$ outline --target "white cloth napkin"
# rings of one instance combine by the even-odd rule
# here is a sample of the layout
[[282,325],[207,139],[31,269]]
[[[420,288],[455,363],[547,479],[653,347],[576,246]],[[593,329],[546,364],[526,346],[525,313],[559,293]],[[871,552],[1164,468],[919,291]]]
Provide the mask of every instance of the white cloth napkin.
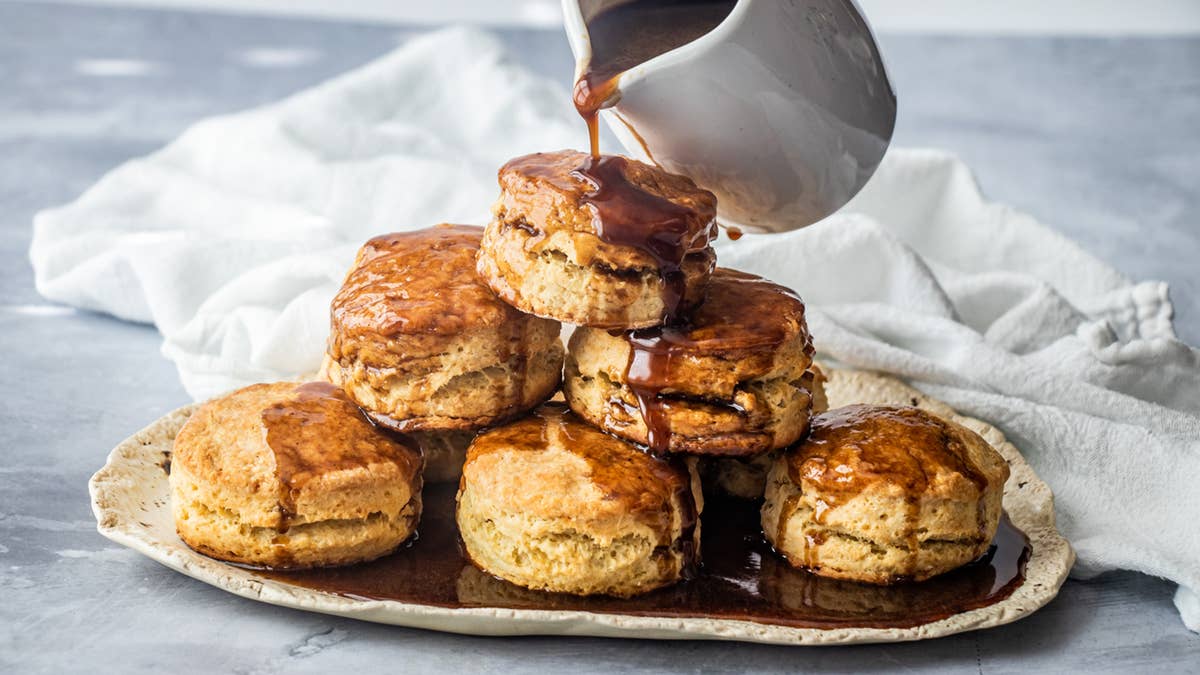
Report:
[[[1025,214],[983,200],[968,170],[957,159],[938,151],[893,149],[868,187],[841,213],[802,231],[720,242],[721,264],[752,271],[793,287],[806,298],[819,351],[843,364],[895,373],[962,411],[997,424],[1020,449],[1056,493],[1060,526],[1079,553],[1078,576],[1129,568],[1180,582],[1175,602],[1189,628],[1200,631],[1200,489],[1200,353],[1175,339],[1165,283],[1132,282]],[[358,245],[371,235],[447,221],[483,223],[497,191],[494,172],[506,159],[524,152],[578,146],[584,134],[563,86],[541,80],[515,65],[493,36],[458,27],[429,34],[362,68],[273,105],[199,122],[161,151],[118,167],[71,204],[37,214],[31,256],[40,293],[53,300],[156,325],[189,393],[200,399],[243,384],[314,371],[320,360],[328,325],[328,305]]]

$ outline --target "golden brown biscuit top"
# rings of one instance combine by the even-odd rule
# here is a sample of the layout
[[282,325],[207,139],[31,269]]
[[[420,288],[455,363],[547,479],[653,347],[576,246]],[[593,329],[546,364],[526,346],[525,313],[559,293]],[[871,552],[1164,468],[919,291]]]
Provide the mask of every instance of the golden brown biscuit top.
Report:
[[340,388],[326,382],[311,382],[295,386],[288,394],[261,411],[266,446],[275,454],[277,476],[282,482],[294,489],[307,480],[326,473],[384,463],[391,463],[403,467],[405,475],[414,475],[420,466],[420,451],[395,436],[379,430]]
[[[642,329],[623,334],[629,346],[629,355],[623,378],[636,397],[648,431],[648,444],[657,452],[665,452],[670,433],[659,395],[667,391],[704,393],[696,390],[696,372],[705,357],[714,357],[719,361],[736,363],[735,373],[745,377],[771,369],[777,363],[776,350],[789,341],[800,349],[790,350],[789,358],[806,361],[796,365],[803,370],[812,361],[813,347],[806,325],[804,304],[791,290],[756,276],[728,269],[717,269],[706,287],[705,299],[678,325]],[[724,381],[731,394],[737,380]],[[719,385],[722,381],[704,380],[705,385]]]
[[522,317],[521,313],[497,298],[475,272],[475,261],[483,231],[481,227],[445,224],[421,230],[377,236],[363,246],[331,306],[332,333],[336,341],[361,333],[377,334],[386,337],[404,334],[457,334],[466,330],[493,326]]
[[726,268],[717,268],[711,277],[702,302],[684,317],[681,325],[640,330],[629,334],[631,341],[639,345],[652,341],[658,345],[657,349],[693,354],[706,354],[745,350],[772,349],[797,336],[801,336],[806,344],[806,350],[811,355],[812,346],[806,323],[804,302],[792,290],[754,275]]
[[377,429],[341,389],[324,382],[297,383],[283,382],[250,386],[204,404],[183,427],[175,440],[172,465],[184,466],[192,473],[240,492],[275,492],[280,516],[279,529],[286,530],[298,497],[309,482],[346,470],[382,466],[410,481],[421,469],[421,451],[402,438]]
[[[607,154],[596,159],[586,153],[566,150],[557,152],[526,155],[509,161],[498,172],[502,195],[496,209],[498,218],[509,226],[520,227],[533,237],[527,246],[537,251],[542,244],[567,234],[574,243],[574,254],[581,265],[595,260],[622,268],[656,268],[665,276],[677,273],[685,256],[711,253],[710,244],[717,237],[715,196],[687,178],[629,158]],[[589,243],[580,239],[580,235],[596,238]]]
[[[989,475],[996,476],[995,467],[986,467],[980,449],[995,452],[969,430],[914,407],[877,406],[861,404],[834,409],[813,418],[809,437],[788,452],[789,474],[794,483],[808,482],[817,486],[826,502],[834,506],[876,486],[898,486],[909,497],[915,499],[933,492],[958,492],[955,485],[965,479],[981,494],[989,485]],[[1006,470],[1000,478],[1001,483],[1007,475]]]
[[[564,197],[582,209],[587,197],[597,189],[580,171],[593,156],[576,150],[560,150],[555,153],[537,153],[515,157],[500,168],[499,183],[503,190],[518,193],[541,193],[547,197]],[[698,234],[707,234],[716,216],[716,196],[684,175],[674,174],[647,163],[611,155],[602,155],[601,160],[619,160],[624,178],[638,190],[689,211],[689,231]],[[528,223],[536,228],[542,223]]]
[[[561,403],[546,403],[526,417],[480,434],[470,446],[464,466],[464,479],[511,480],[511,473],[517,470],[528,479],[519,486],[507,485],[504,502],[515,510],[540,514],[559,512],[580,517],[599,516],[604,512],[637,519],[661,531],[670,530],[672,503],[691,504],[691,475],[682,460],[656,458],[587,424]],[[599,502],[586,498],[593,486],[602,494]],[[576,465],[571,459],[584,461],[587,470],[582,472],[569,468]],[[529,485],[541,485],[541,490],[530,490]],[[555,457],[563,452],[569,457]],[[508,470],[497,471],[507,464]]]

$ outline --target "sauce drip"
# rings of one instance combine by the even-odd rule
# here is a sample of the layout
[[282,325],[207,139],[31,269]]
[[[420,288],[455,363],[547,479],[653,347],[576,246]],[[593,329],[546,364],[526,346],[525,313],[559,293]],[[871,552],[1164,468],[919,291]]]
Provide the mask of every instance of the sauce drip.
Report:
[[279,520],[275,530],[282,538],[297,519],[296,497],[309,479],[331,472],[386,462],[400,464],[410,474],[416,472],[421,461],[419,451],[406,445],[399,439],[377,429],[358,407],[340,388],[326,382],[309,382],[297,386],[292,398],[267,407],[261,414],[266,443],[275,456],[276,472],[281,488],[278,497]]
[[[988,486],[987,477],[972,463],[960,441],[939,418],[912,407],[853,405],[827,412],[814,418],[809,436],[789,460],[788,471],[795,484],[806,481],[820,485],[824,499],[817,507],[816,521],[823,522],[828,513],[880,480],[900,485],[907,496],[902,514],[909,572],[901,576],[910,576],[915,568],[920,541],[921,498],[939,474],[945,481],[948,474],[957,474],[971,482],[980,493]],[[808,567],[819,567],[819,542],[809,542],[804,563]],[[975,515],[979,541],[987,535],[986,516],[981,499]],[[800,495],[794,495],[785,506],[785,513],[794,512]],[[787,519],[781,519],[777,540],[782,542]]]
[[[710,280],[704,301],[686,317],[686,323],[637,330],[624,333],[630,349],[624,380],[635,398],[647,429],[647,445],[651,451],[661,454],[670,451],[671,431],[667,411],[671,402],[663,396],[677,385],[674,374],[675,362],[686,357],[749,349],[772,350],[791,337],[802,334],[805,338],[805,351],[811,359],[812,348],[804,320],[804,304],[793,291],[753,275],[719,268]],[[732,401],[705,400],[707,404],[738,409]]]
[[703,251],[716,236],[715,222],[711,221],[698,228],[694,227],[695,211],[649,191],[631,181],[627,175],[630,160],[620,156],[608,155],[603,157],[589,156],[571,175],[591,186],[580,200],[591,209],[593,228],[600,239],[610,244],[637,248],[652,258],[659,269],[663,285],[663,320],[672,324],[679,313],[686,289],[686,280],[682,267],[688,253]]
[[618,82],[622,73],[655,57],[691,42],[711,31],[727,17],[736,4],[736,0],[636,0],[609,8],[586,21],[592,54],[578,76],[573,92],[573,102],[588,126],[591,153],[594,158],[600,158],[598,131],[598,111],[615,103],[619,97]]
[[654,453],[661,454],[669,452],[671,433],[662,393],[669,385],[668,375],[671,371],[671,363],[678,350],[673,348],[682,343],[686,344],[686,332],[677,329],[661,327],[630,332],[625,336],[631,348],[625,375],[625,382],[636,399],[639,411],[647,429],[647,446]]
[[495,607],[517,609],[566,610],[676,618],[717,618],[796,627],[829,629],[849,627],[896,628],[913,627],[1001,601],[1022,585],[1030,549],[1028,539],[1005,516],[988,552],[977,561],[927,581],[878,586],[828,579],[792,567],[771,550],[759,533],[759,502],[713,496],[705,506],[702,547],[705,562],[694,579],[635,598],[580,597],[527,590],[491,576],[470,565],[462,553],[454,517],[456,485],[426,485],[420,537],[401,551],[373,562],[347,567],[290,572],[254,571],[258,576],[355,599],[380,599],[447,608]]
[[622,116],[614,112],[614,116],[619,120],[636,141],[651,164],[661,167],[655,159],[645,140],[637,130],[633,127],[631,123]]

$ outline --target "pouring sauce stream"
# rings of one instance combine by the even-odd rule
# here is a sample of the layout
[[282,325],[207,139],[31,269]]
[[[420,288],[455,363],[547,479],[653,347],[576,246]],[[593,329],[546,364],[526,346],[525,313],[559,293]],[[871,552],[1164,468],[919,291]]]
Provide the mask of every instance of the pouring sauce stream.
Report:
[[602,109],[614,105],[619,98],[618,82],[623,73],[655,57],[689,43],[711,31],[727,17],[736,4],[736,0],[634,0],[603,11],[586,22],[592,54],[582,69],[574,86],[573,99],[576,109],[588,125],[591,155],[599,159],[598,112]]

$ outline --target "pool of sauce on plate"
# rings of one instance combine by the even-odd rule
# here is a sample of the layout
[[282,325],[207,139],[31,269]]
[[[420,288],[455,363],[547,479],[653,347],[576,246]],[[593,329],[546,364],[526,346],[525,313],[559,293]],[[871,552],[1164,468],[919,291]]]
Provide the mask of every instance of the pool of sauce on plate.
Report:
[[737,0],[637,0],[606,9],[586,22],[592,54],[580,72],[573,91],[573,100],[576,108],[587,124],[592,157],[600,158],[597,118],[600,109],[616,104],[620,74],[657,56],[694,41],[717,27],[730,13]]
[[462,551],[454,518],[456,485],[448,484],[426,485],[419,537],[389,557],[349,567],[290,572],[255,572],[274,580],[350,598],[392,600],[405,603],[452,608],[496,607],[518,609],[567,610],[674,618],[717,618],[807,628],[871,627],[876,628],[903,628],[924,624],[1002,601],[1022,584],[1030,550],[1028,539],[1005,516],[987,554],[966,566],[924,582],[877,586],[827,579],[792,567],[771,550],[761,535],[758,502],[719,497],[708,499],[704,508],[702,538],[703,563],[697,575],[690,580],[634,598],[580,597],[527,590],[481,572],[467,561]]
[[[631,331],[623,334],[630,347],[624,380],[636,399],[641,416],[647,428],[647,446],[653,452],[661,454],[670,450],[671,431],[667,411],[672,399],[664,395],[676,379],[673,374],[674,362],[692,356],[714,355],[751,349],[772,351],[803,329],[804,305],[801,299],[789,289],[756,276],[728,269],[720,269],[715,272],[707,288],[704,301],[675,324]],[[733,402],[704,401],[708,404],[734,408]],[[810,339],[804,347],[811,359],[812,345]]]

